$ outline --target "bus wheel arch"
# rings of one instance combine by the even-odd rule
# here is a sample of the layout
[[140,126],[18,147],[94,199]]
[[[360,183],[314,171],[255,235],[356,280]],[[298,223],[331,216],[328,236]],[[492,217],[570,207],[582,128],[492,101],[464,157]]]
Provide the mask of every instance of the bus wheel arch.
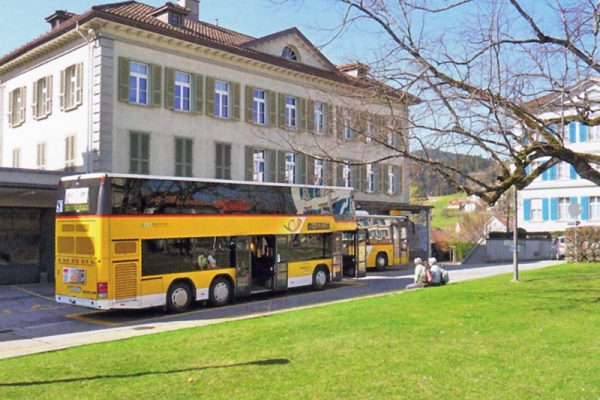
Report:
[[376,270],[381,271],[385,270],[387,268],[388,264],[388,256],[386,252],[379,252],[376,257],[376,260],[375,264]]
[[330,275],[328,267],[326,265],[320,264],[315,269],[313,273],[312,282],[312,286],[313,290],[323,290],[327,285],[330,280]]
[[190,307],[191,303],[195,300],[193,288],[194,286],[192,282],[186,279],[180,279],[172,282],[167,292],[166,301],[167,309],[172,312],[179,313],[186,311]]
[[234,295],[233,288],[234,288],[233,283],[230,278],[226,275],[217,275],[211,283],[209,291],[209,300],[212,305],[216,307],[220,307],[228,304],[232,299]]

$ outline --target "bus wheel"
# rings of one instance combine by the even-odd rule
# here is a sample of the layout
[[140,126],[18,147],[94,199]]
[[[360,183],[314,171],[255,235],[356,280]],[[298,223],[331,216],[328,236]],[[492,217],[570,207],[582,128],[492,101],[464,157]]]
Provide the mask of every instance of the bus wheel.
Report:
[[312,286],[313,290],[323,290],[327,284],[328,280],[328,275],[326,270],[322,267],[317,267],[313,274],[313,279]]
[[218,307],[226,305],[230,301],[232,294],[232,288],[230,282],[226,278],[222,277],[218,277],[213,280],[210,289],[210,293],[209,295],[211,304]]
[[183,312],[188,309],[191,304],[193,298],[189,287],[186,283],[182,282],[176,282],[172,284],[167,293],[167,308],[169,311],[178,313]]
[[384,253],[380,253],[377,255],[376,262],[376,269],[377,271],[381,271],[385,270],[388,264],[388,262],[387,255]]

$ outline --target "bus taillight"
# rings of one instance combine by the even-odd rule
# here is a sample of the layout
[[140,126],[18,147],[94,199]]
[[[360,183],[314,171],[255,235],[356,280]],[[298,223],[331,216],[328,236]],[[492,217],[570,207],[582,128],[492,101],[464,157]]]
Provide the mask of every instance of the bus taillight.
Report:
[[97,288],[98,298],[107,298],[108,292],[108,282],[98,282],[97,284]]

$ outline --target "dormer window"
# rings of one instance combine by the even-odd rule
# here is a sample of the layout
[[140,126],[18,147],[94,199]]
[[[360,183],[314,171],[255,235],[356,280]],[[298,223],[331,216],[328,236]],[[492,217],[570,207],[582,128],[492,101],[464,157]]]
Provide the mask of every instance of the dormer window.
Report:
[[281,57],[292,61],[298,61],[298,57],[296,51],[292,48],[288,46],[287,46],[283,49]]
[[169,13],[169,24],[179,26],[181,25],[181,15],[173,13]]

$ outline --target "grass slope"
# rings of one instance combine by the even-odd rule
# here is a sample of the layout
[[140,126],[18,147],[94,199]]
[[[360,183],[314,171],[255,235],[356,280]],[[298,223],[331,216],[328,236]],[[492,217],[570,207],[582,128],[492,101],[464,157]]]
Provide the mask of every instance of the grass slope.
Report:
[[446,214],[442,215],[442,210],[447,207],[452,199],[457,198],[462,198],[466,199],[466,195],[463,193],[457,193],[453,194],[432,198],[426,204],[434,207],[433,216],[431,223],[431,227],[453,231],[456,227],[457,222],[462,220],[461,212],[458,210],[448,210]]
[[184,330],[0,361],[0,399],[160,399],[164,398],[259,399],[598,399],[600,395],[600,312],[600,273],[598,264],[566,265],[521,273],[522,283],[511,283],[509,275],[302,310],[268,317]]

